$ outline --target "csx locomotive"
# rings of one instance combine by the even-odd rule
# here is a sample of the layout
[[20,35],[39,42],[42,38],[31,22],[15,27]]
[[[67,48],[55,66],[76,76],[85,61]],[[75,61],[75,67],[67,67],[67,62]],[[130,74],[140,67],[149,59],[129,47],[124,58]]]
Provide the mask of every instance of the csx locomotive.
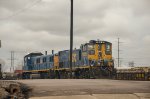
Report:
[[89,43],[81,44],[80,48],[78,49],[74,49],[72,53],[72,68],[71,70],[69,65],[70,61],[70,57],[69,59],[70,53],[70,51],[68,50],[59,51],[58,53],[53,53],[49,55],[45,54],[44,56],[42,53],[31,53],[25,56],[24,58],[23,77],[23,78],[27,79],[32,78],[64,78],[64,79],[72,77],[75,78],[101,78],[112,77],[115,69],[114,68],[114,62],[112,58],[112,43],[105,41],[94,40],[90,40]]

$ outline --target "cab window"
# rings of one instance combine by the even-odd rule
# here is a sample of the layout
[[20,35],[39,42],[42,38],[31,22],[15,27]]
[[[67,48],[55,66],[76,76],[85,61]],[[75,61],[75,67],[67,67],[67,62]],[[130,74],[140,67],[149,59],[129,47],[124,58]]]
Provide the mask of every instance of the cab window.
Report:
[[25,57],[24,61],[26,62],[27,61],[27,57]]
[[81,60],[81,49],[79,52],[79,60]]
[[111,44],[110,43],[106,43],[105,47],[106,45],[105,50],[106,48],[106,54],[109,55],[111,54]]
[[82,47],[82,51],[87,51],[87,45],[83,45]]
[[52,57],[49,57],[49,62],[52,62]]
[[43,63],[46,62],[46,57],[43,58]]
[[52,57],[49,57],[49,61],[52,62],[54,61],[54,56],[50,56]]
[[40,59],[39,57],[36,61],[36,63],[40,63]]
[[102,46],[100,43],[98,46],[98,50],[101,50]]

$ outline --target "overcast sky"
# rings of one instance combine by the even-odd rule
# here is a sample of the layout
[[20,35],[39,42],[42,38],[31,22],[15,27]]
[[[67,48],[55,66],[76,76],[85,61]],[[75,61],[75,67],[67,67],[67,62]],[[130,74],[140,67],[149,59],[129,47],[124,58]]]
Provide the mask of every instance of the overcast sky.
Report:
[[[120,48],[121,66],[128,66],[128,61],[134,61],[136,66],[150,66],[150,0],[74,0],[74,47],[79,48],[80,44],[87,42],[92,39],[97,40],[97,39],[109,41],[113,43],[113,57],[117,63],[117,38],[120,37]],[[53,48],[56,52],[60,50],[69,49],[70,19],[70,0],[0,0],[0,40],[2,40],[2,47],[0,50],[0,59],[4,61],[5,65],[4,69],[9,71],[10,61],[10,51],[15,51],[15,65],[18,65],[22,63],[23,56],[29,52],[38,51],[45,52],[43,51],[47,50],[49,54]]]

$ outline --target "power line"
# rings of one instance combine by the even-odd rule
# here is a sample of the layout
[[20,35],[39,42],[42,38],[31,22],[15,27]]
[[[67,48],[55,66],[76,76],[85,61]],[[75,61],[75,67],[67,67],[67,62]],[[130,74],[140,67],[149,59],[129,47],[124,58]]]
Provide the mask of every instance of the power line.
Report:
[[17,11],[11,15],[3,18],[0,18],[0,20],[4,20],[10,18],[12,18],[16,16],[21,13],[22,13],[27,10],[31,8],[38,3],[42,1],[43,0],[35,0],[35,2],[32,2],[32,4],[24,7],[24,8]]
[[120,46],[119,37],[118,40],[118,67],[121,67],[119,66],[120,62],[120,55],[119,44]]

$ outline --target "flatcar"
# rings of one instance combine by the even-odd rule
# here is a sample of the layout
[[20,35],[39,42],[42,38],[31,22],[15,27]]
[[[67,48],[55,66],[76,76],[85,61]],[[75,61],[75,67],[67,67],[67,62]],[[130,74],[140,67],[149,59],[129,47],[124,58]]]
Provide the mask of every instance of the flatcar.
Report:
[[150,67],[133,67],[129,69],[117,69],[116,75],[115,78],[119,80],[149,80],[150,82]]
[[72,77],[70,76],[71,74],[73,78],[105,78],[107,77],[112,78],[114,74],[115,69],[114,68],[114,62],[112,58],[112,43],[111,43],[107,41],[91,40],[87,43],[83,44],[82,43],[79,49],[74,49],[72,53],[72,69],[70,69],[70,64],[69,66],[70,60],[70,51],[68,50],[59,51],[58,53],[52,54],[46,55],[48,54],[43,55],[43,54],[39,52],[27,54],[24,58],[23,77],[24,78],[28,79],[31,78],[31,75],[36,74],[40,75],[40,78],[68,78]]

